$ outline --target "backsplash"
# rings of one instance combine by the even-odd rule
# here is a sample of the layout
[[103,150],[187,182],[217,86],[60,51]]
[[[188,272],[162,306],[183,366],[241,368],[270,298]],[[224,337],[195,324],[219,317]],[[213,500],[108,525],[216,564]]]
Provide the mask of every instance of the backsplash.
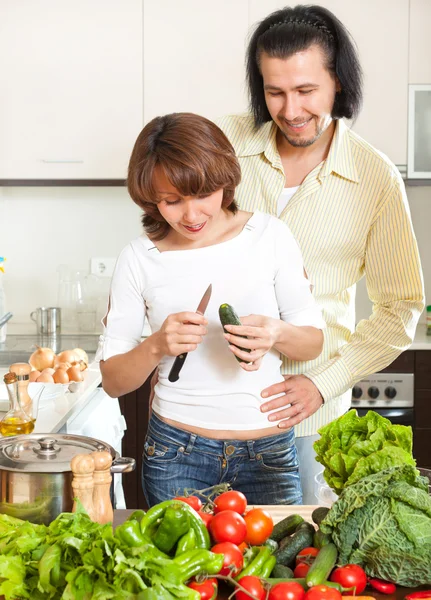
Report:
[[[124,246],[141,232],[140,210],[129,197],[126,189],[115,187],[98,188],[82,187],[0,187],[0,255],[7,257],[4,280],[8,309],[15,313],[11,324],[28,324],[32,331],[34,325],[29,316],[31,311],[38,306],[55,306],[57,302],[58,279],[57,268],[59,264],[65,264],[88,271],[91,257],[116,257]],[[431,218],[431,187],[408,187],[407,191],[423,266],[427,297],[431,300],[431,239],[429,233]],[[369,315],[371,306],[367,297],[365,284],[362,280],[358,286],[357,301],[357,321]],[[109,279],[106,283],[106,296],[109,288]]]

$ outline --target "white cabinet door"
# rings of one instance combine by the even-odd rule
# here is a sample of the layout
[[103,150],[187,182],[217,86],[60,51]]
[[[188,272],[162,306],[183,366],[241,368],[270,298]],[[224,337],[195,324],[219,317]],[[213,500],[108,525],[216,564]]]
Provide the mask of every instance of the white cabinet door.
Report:
[[[408,74],[409,0],[364,0],[360,1],[332,0],[321,0],[317,3],[331,10],[349,30],[357,44],[364,75],[364,98],[363,107],[353,129],[367,141],[384,153],[396,164],[405,165],[407,161],[407,120]],[[250,10],[250,25],[262,19],[273,11],[284,7],[287,2],[276,0],[249,0]],[[428,0],[412,0],[422,4],[431,4]]]
[[0,96],[0,179],[125,179],[131,149],[143,123],[142,96],[142,0],[61,0],[2,0],[0,4],[0,71],[2,79],[2,90]]
[[430,0],[410,0],[410,41],[409,64],[409,83],[414,84],[431,84],[431,37],[430,33],[431,23],[431,4]]
[[172,112],[194,112],[212,119],[227,113],[242,112],[248,108],[244,91],[244,60],[248,22],[248,0],[180,0],[144,0],[144,119],[146,123],[154,117]]

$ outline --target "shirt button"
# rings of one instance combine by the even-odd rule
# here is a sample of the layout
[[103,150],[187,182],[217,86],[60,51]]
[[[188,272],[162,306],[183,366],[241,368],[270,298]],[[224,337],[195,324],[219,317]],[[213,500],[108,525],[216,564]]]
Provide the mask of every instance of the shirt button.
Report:
[[228,445],[226,448],[226,453],[228,456],[232,455],[235,451],[235,447],[232,445]]

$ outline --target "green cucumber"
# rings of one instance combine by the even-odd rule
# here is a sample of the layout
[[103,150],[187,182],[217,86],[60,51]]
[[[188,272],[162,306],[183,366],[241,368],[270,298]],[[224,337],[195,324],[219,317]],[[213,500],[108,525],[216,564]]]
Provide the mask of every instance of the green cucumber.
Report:
[[332,540],[331,536],[329,534],[323,533],[320,529],[315,532],[313,539],[313,546],[316,548],[320,549],[324,546],[330,543]]
[[277,542],[279,542],[284,538],[294,533],[298,526],[302,524],[304,520],[302,516],[296,514],[292,514],[275,524],[273,531],[270,537]]
[[294,577],[293,571],[288,567],[284,565],[278,564],[276,564],[273,569],[271,575],[273,578],[290,579]]
[[298,526],[295,531],[296,532],[303,530],[308,531],[314,538],[315,528],[310,522],[305,521],[299,525]]
[[313,537],[313,533],[307,528],[303,528],[296,531],[286,542],[283,546],[276,551],[274,555],[277,560],[277,564],[281,564],[287,566],[292,566],[295,562],[296,555],[304,548],[312,545]]
[[[219,316],[223,329],[227,325],[231,325],[242,326],[238,316],[236,312],[232,306],[226,303],[219,306]],[[241,350],[250,353],[252,350],[245,348],[237,346]],[[235,355],[238,362],[244,362],[244,361]],[[243,338],[247,339],[246,336],[238,336]],[[225,333],[230,333],[229,332],[224,329]]]
[[327,515],[330,509],[326,507],[318,507],[313,511],[311,516],[313,521],[316,525],[320,526],[321,523]]
[[330,543],[321,548],[320,550],[310,567],[310,568],[305,577],[307,586],[310,587],[316,586],[321,584],[328,578],[336,563],[338,554],[336,546]]

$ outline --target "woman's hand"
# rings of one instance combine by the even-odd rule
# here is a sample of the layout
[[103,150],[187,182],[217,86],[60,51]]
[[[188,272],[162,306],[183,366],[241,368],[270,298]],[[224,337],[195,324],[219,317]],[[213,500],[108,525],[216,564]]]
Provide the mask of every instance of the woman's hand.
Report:
[[198,313],[188,312],[182,312],[169,315],[164,322],[160,330],[155,334],[157,338],[157,348],[161,356],[177,356],[181,354],[194,351],[202,341],[207,332],[206,326],[208,322],[204,316]]
[[[230,333],[224,333],[224,337],[229,343],[229,347],[234,354],[241,360],[240,366],[247,371],[254,371],[260,368],[263,356],[278,342],[280,331],[280,320],[261,315],[251,315],[244,317],[240,317],[241,326],[229,325],[225,325],[225,329]],[[250,349],[251,352],[240,351],[240,347]],[[247,336],[247,340],[241,337],[238,336]]]

